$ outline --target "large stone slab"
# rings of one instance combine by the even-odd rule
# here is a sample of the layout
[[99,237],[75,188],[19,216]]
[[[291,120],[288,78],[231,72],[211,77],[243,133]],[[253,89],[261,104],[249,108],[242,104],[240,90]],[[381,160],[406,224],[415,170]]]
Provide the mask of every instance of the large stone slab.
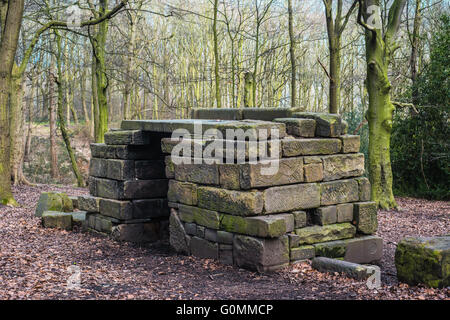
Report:
[[[259,164],[245,164],[239,165],[240,173],[240,185],[242,189],[249,189],[262,187],[266,187],[299,183],[304,181],[303,170],[303,158],[299,157],[294,158],[290,158],[274,160],[269,164],[257,163]],[[274,174],[267,169],[273,168]]]
[[275,122],[285,123],[286,127],[287,134],[297,137],[315,137],[316,121],[312,119],[283,118],[278,118],[273,120]]
[[320,206],[320,198],[319,185],[313,183],[309,184],[300,184],[278,187],[274,187],[264,190],[264,208],[266,213],[271,213],[286,212],[311,208],[315,208]]
[[376,266],[366,266],[350,262],[333,259],[325,257],[319,257],[313,259],[312,263],[312,267],[317,270],[321,272],[329,272],[333,273],[335,272],[342,273],[351,278],[359,280],[364,280],[368,278],[375,273],[375,270],[380,271]]
[[44,211],[50,211],[69,212],[73,211],[73,205],[71,199],[64,193],[42,192],[39,199],[35,212],[35,217],[41,217]]
[[90,168],[89,173],[91,176],[118,180],[127,180],[135,178],[135,162],[132,160],[105,159],[99,158],[91,158],[90,163]]
[[275,270],[288,264],[290,259],[289,254],[289,245],[288,237],[284,236],[273,239],[265,239],[241,235],[237,235],[234,237],[233,248],[233,254],[234,262],[238,267],[246,268],[260,272]]
[[99,204],[100,198],[91,196],[79,196],[78,199],[78,208],[85,211],[90,212],[99,212]]
[[209,164],[203,163],[197,164],[193,163],[189,164],[177,164],[174,160],[175,179],[179,181],[191,182],[194,183],[210,185],[219,185],[219,172],[218,168],[216,164]]
[[354,203],[354,218],[355,224],[359,233],[366,234],[374,234],[377,230],[378,226],[377,211],[377,206],[375,202],[361,202],[357,203]]
[[316,120],[316,136],[327,137],[338,137],[346,132],[346,125],[342,120],[341,116],[333,114],[323,113],[298,112],[297,112],[293,113],[293,117],[302,118],[312,119]]
[[357,263],[373,263],[381,260],[383,251],[383,240],[377,236],[364,236],[356,238],[314,244],[317,256],[322,256],[332,258],[343,258],[347,261]]
[[132,160],[143,160],[156,159],[161,158],[162,154],[158,147],[150,147],[146,145],[137,146],[131,145],[110,145],[99,143],[93,143],[90,145],[91,151],[91,156],[94,158],[117,159]]
[[264,238],[274,238],[282,236],[292,228],[294,223],[293,215],[269,215],[254,217],[243,217],[224,214],[221,218],[220,225],[220,229],[230,232],[259,237]]
[[44,211],[42,214],[42,223],[45,228],[55,228],[67,230],[71,230],[72,228],[72,224],[73,218],[71,213],[52,211]]
[[302,139],[286,138],[282,140],[282,153],[284,157],[291,157],[305,155],[326,155],[339,153],[341,149],[341,141],[338,139]]
[[324,206],[350,202],[354,202],[359,200],[359,189],[358,182],[353,179],[348,180],[341,180],[328,182],[324,182],[320,184],[320,194],[321,198],[320,203],[323,207]]
[[135,161],[135,175],[136,179],[146,180],[155,179],[162,179],[166,178],[165,167],[165,162],[162,158],[161,160],[141,160]]
[[169,187],[167,196],[168,200],[172,202],[176,202],[188,205],[197,205],[197,185],[192,183],[185,182],[181,182],[174,180],[169,180]]
[[[285,137],[285,128],[284,124],[276,123],[265,121],[243,120],[239,121],[225,120],[197,120],[181,119],[179,120],[124,120],[121,124],[121,129],[124,130],[151,132],[167,133],[169,134],[178,129],[185,130],[186,136],[189,134],[194,135],[202,135],[206,130],[215,129],[222,133],[223,137],[227,139],[236,140],[226,134],[228,129],[238,134],[234,137],[238,140],[266,138],[271,137],[275,129],[279,132],[279,137]],[[246,133],[246,135],[240,135],[242,134]]]
[[364,172],[364,154],[351,154],[337,155],[325,156],[322,158],[323,162],[323,180],[326,181],[336,180],[344,178],[361,176]]
[[233,108],[195,108],[191,110],[191,119],[207,119],[228,120],[243,120],[243,109]]
[[151,135],[143,131],[139,130],[119,130],[115,131],[109,131],[104,134],[105,144],[110,145],[146,145],[151,143]]
[[120,200],[135,199],[142,199],[161,198],[166,197],[168,189],[168,179],[142,180],[138,180],[120,181],[102,178],[90,177],[89,180],[89,187],[91,195],[104,198]]
[[354,237],[356,232],[356,228],[349,223],[344,223],[340,224],[335,224],[323,226],[314,226],[297,229],[296,228],[295,233],[300,237],[299,242],[300,245],[305,244],[313,244],[317,243],[350,238]]
[[401,282],[405,282],[411,285],[424,284],[430,287],[439,288],[444,288],[450,286],[450,235],[435,237],[412,237],[406,238],[399,242],[395,255],[395,263],[397,270],[397,277]]
[[119,220],[128,220],[133,219],[133,206],[131,201],[123,201],[108,199],[100,199],[99,206],[99,211],[102,215],[111,217],[115,218]]
[[283,118],[290,117],[292,113],[291,109],[289,108],[243,108],[243,119],[261,120],[268,121],[272,121],[277,118]]
[[179,204],[178,206],[179,214],[180,219],[185,222],[191,223],[195,223],[202,226],[217,230],[220,226],[220,223],[222,215],[215,211],[205,209],[197,207]]
[[259,214],[262,212],[264,204],[263,195],[261,192],[253,191],[240,191],[228,190],[211,187],[198,187],[198,206],[203,208],[230,214],[244,216],[250,216]]

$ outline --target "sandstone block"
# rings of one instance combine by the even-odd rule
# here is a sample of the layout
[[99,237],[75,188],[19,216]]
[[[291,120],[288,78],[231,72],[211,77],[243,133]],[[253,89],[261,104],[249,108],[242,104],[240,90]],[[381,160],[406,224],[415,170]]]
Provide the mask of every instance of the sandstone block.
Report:
[[351,203],[346,203],[344,204],[340,204],[336,206],[337,210],[337,221],[338,223],[347,222],[352,222],[353,220],[353,204]]
[[299,261],[309,259],[311,259],[315,257],[315,249],[314,247],[309,245],[304,245],[306,246],[295,247],[297,248],[291,248],[290,253],[290,261]]
[[362,202],[358,203],[354,203],[354,218],[358,233],[369,234],[374,234],[377,230],[378,226],[377,211],[377,207],[375,202]]
[[165,160],[140,160],[135,162],[135,178],[145,180],[156,179],[162,179],[166,178],[165,169]]
[[174,180],[169,180],[169,187],[167,195],[168,200],[172,202],[176,202],[188,205],[197,205],[197,185],[195,184],[185,182],[181,182]]
[[247,216],[256,215],[262,212],[264,203],[263,200],[263,195],[261,192],[253,191],[236,191],[210,187],[198,187],[198,206],[206,209],[243,216]]
[[254,217],[244,217],[229,215],[223,215],[220,224],[220,229],[225,231],[264,238],[275,238],[284,235],[287,231],[287,224],[292,223],[293,225],[293,221],[288,221],[288,218],[281,215],[270,215]]
[[316,121],[312,119],[285,118],[279,118],[272,120],[275,122],[285,123],[286,127],[287,134],[292,135],[298,137],[314,137],[316,128]]
[[37,206],[35,212],[35,217],[41,217],[44,211],[50,211],[69,212],[73,211],[73,204],[69,197],[64,193],[42,192],[38,201]]
[[312,244],[322,242],[345,239],[354,237],[356,230],[354,226],[349,223],[343,223],[341,224],[335,224],[323,226],[315,226],[307,227],[295,230],[296,234],[300,237],[299,244]]
[[241,235],[237,235],[234,237],[233,250],[233,258],[234,262],[237,266],[261,272],[273,270],[286,265],[289,261],[289,250],[288,237],[284,236],[273,239],[263,239]]
[[338,139],[289,139],[287,138],[282,140],[282,153],[284,157],[291,157],[305,155],[326,155],[339,153],[341,149],[341,141]]
[[318,207],[320,206],[320,193],[318,184],[311,183],[309,184],[301,184],[269,188],[264,191],[264,207],[266,213],[286,212]]
[[341,139],[342,143],[342,153],[355,153],[359,152],[360,148],[360,136],[358,135],[343,135],[339,137]]
[[71,230],[72,228],[72,223],[73,219],[71,214],[69,213],[53,211],[44,211],[42,214],[42,223],[45,228],[55,228],[67,230]]
[[79,196],[78,199],[78,208],[85,211],[90,212],[99,212],[99,202],[100,198],[98,198],[91,196]]
[[445,236],[431,237],[405,238],[398,244],[395,255],[395,263],[397,270],[397,276],[400,281],[405,282],[411,285],[424,284],[430,287],[437,288],[444,288],[450,286],[450,235]]
[[316,209],[314,213],[314,217],[315,223],[321,225],[321,226],[325,225],[334,224],[337,222],[337,210],[336,206],[328,206],[326,207],[321,207]]
[[361,176],[364,172],[364,154],[346,154],[344,155],[339,155],[323,156],[323,175],[324,181],[338,180],[339,179],[357,176]]
[[323,180],[324,176],[323,168],[323,164],[321,163],[310,163],[312,164],[308,164],[304,165],[304,177],[305,182],[318,182]]
[[341,180],[329,182],[324,182],[320,184],[321,204],[323,206],[345,203],[351,202],[358,201],[359,195],[358,182],[352,178],[351,180]]
[[179,218],[176,210],[172,209],[171,210],[169,221],[170,225],[169,226],[169,238],[170,244],[177,252],[182,253],[188,255],[190,254],[190,237],[186,233],[182,223]]

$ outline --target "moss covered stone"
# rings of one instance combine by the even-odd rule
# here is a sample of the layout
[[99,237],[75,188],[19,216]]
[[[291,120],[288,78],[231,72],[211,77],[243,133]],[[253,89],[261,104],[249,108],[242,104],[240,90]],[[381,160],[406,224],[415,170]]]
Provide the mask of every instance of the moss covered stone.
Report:
[[306,245],[290,249],[290,261],[299,261],[309,259],[311,259],[315,257],[315,250],[314,246]]
[[206,209],[243,216],[250,216],[260,214],[263,209],[263,195],[261,192],[253,191],[239,191],[229,190],[211,187],[198,187],[198,206]]
[[408,238],[404,239],[398,244],[395,256],[395,262],[397,270],[397,276],[400,281],[405,282],[411,285],[424,284],[430,287],[438,288],[442,288],[450,286],[450,235],[445,236],[416,238]]
[[52,211],[44,211],[42,214],[42,223],[45,228],[55,228],[67,230],[71,230],[72,228],[72,224],[73,218],[71,213]]
[[295,230],[296,234],[300,237],[299,244],[311,244],[330,241],[351,238],[355,236],[356,230],[354,226],[349,223],[344,223],[340,224],[336,224],[323,226],[314,226],[297,229]]
[[73,204],[71,199],[64,193],[43,192],[40,196],[35,212],[35,217],[41,217],[44,211],[50,211],[69,212],[73,211]]
[[217,230],[220,226],[221,216],[218,212],[192,206],[184,205],[178,205],[179,212],[179,216],[182,221],[191,223],[193,222],[202,226]]
[[272,215],[253,217],[244,217],[229,215],[222,215],[220,225],[220,229],[230,232],[265,238],[275,238],[284,235],[287,231],[287,224],[291,223],[289,222],[284,215]]

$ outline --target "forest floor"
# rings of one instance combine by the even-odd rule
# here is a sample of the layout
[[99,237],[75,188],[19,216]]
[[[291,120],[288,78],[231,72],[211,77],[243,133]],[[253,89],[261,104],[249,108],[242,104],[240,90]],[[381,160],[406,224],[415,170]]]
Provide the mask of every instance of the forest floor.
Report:
[[[384,240],[384,255],[381,263],[382,277],[382,287],[377,290],[369,290],[364,281],[358,281],[336,274],[324,274],[313,270],[308,262],[292,265],[274,273],[260,274],[229,266],[223,266],[213,261],[178,255],[172,251],[167,243],[145,246],[139,246],[116,242],[105,236],[77,231],[69,232],[41,227],[39,218],[34,217],[35,207],[41,191],[62,191],[74,196],[87,193],[85,189],[41,185],[34,187],[16,187],[13,192],[21,207],[15,208],[0,207],[0,299],[417,299],[421,300],[436,299],[450,300],[450,289],[431,289],[423,287],[412,287],[397,282],[395,275],[394,256],[396,244],[405,236],[430,236],[450,233],[450,203],[398,197],[400,211],[379,211],[379,234]],[[74,264],[81,268],[81,287],[76,289],[67,289],[67,280],[70,275],[67,268]]]

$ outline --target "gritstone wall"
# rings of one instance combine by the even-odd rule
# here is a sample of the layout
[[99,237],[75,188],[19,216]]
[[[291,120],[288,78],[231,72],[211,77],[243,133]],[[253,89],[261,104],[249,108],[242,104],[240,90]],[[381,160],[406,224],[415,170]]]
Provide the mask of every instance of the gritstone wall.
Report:
[[[337,115],[296,112],[281,108],[273,109],[193,109],[191,120],[127,120],[122,122],[120,130],[109,131],[105,136],[105,144],[91,144],[92,155],[89,184],[91,196],[79,197],[79,208],[88,212],[87,225],[90,229],[109,234],[117,240],[136,242],[151,242],[169,237],[170,243],[177,252],[198,257],[215,259],[223,263],[259,271],[273,270],[293,262],[320,256],[339,258],[358,263],[369,263],[382,259],[382,239],[374,235],[377,229],[377,209],[375,203],[370,201],[370,183],[364,175],[364,156],[359,151],[359,136],[347,135],[347,124]],[[230,130],[236,132],[247,132],[247,136],[227,136]],[[212,130],[221,136],[210,139],[207,135]],[[173,140],[172,134],[181,130],[182,134]],[[269,175],[265,169],[273,167],[277,169]],[[265,155],[272,160],[265,162]],[[255,145],[251,139],[258,138]]]

